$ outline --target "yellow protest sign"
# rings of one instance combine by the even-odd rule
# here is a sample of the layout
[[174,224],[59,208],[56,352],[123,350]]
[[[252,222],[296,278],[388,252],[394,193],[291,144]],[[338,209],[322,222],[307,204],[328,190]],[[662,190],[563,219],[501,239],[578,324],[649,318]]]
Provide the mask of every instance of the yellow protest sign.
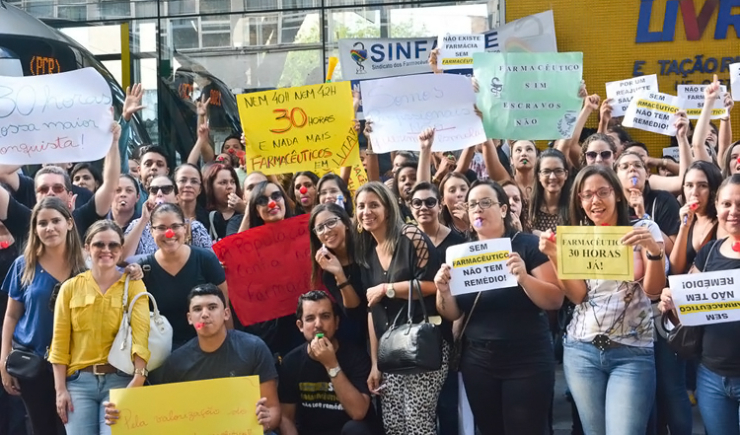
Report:
[[267,175],[308,170],[316,173],[346,166],[360,164],[358,139],[354,129],[352,99],[350,82],[341,82],[305,86],[238,95],[237,100],[240,118],[246,141],[245,159],[247,172],[260,171]]
[[558,278],[563,279],[598,279],[634,281],[634,260],[632,247],[623,245],[618,241],[633,228],[624,226],[557,226],[557,248]]
[[352,167],[350,178],[348,184],[348,189],[353,193],[357,191],[359,187],[367,183],[368,179],[367,174],[362,164],[359,164]]
[[258,376],[227,378],[125,389],[115,389],[110,391],[110,399],[120,411],[120,418],[112,428],[112,435],[209,434],[261,435],[264,431],[255,414],[256,404],[260,397],[260,384]]

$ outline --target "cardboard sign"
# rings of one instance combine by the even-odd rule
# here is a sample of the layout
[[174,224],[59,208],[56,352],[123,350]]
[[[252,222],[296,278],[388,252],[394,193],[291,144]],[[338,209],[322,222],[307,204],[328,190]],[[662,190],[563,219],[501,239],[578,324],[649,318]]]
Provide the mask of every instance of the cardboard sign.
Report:
[[484,114],[483,118],[486,135],[490,138],[523,139],[533,140],[570,138],[574,130],[578,114],[582,105],[582,99],[578,95],[583,70],[582,66],[583,58],[582,53],[474,53],[474,75],[478,80],[480,89],[477,98],[478,107]]
[[447,248],[446,257],[451,268],[450,290],[453,295],[457,295],[497,289],[515,287],[517,283],[516,278],[510,273],[506,265],[511,251],[511,238],[502,238],[474,242],[457,245]]
[[213,245],[214,252],[224,265],[229,291],[229,295],[239,320],[245,326],[274,319],[294,313],[299,296],[313,289],[310,278],[311,272],[311,260],[308,229],[309,214],[304,214],[272,224],[268,224],[227,237]]
[[[689,119],[698,119],[704,106],[704,90],[709,85],[677,85],[677,96],[682,99],[683,108],[687,113]],[[713,105],[712,110],[711,119],[719,119],[727,116],[727,111],[724,105],[724,96],[727,91],[726,86],[722,85]]]
[[267,175],[308,170],[315,172],[359,164],[359,143],[353,125],[352,93],[349,83],[329,83],[237,95],[240,118],[246,141],[246,172],[260,171]]
[[260,381],[258,376],[228,378],[111,390],[110,399],[120,412],[120,417],[116,424],[111,426],[113,435],[209,434],[263,434],[263,429],[256,417],[256,404],[260,398]]
[[657,74],[653,74],[612,82],[606,83],[606,90],[607,98],[613,99],[612,108],[612,117],[619,117],[624,115],[631,101],[635,95],[644,91],[659,92]]
[[740,63],[735,63],[730,65],[729,64],[730,76],[730,84],[732,93],[732,97],[733,101],[740,101]]
[[676,129],[674,125],[675,119],[675,113],[679,111],[683,104],[679,97],[661,93],[647,92],[643,92],[636,96],[630,103],[623,120],[623,126],[637,128],[643,130],[670,136],[676,136]]
[[740,270],[735,269],[701,273],[669,276],[669,283],[675,307],[682,325],[693,326],[740,321],[740,291],[737,286],[740,282]]
[[99,160],[106,155],[114,137],[110,131],[113,118],[111,111],[112,100],[110,86],[94,68],[84,68],[75,71],[55,74],[23,77],[1,77],[0,84],[0,163],[8,165],[19,165],[53,163],[69,163]]
[[397,77],[377,80],[365,81],[361,83],[365,116],[373,121],[373,131],[371,135],[373,150],[377,153],[404,150],[419,150],[419,134],[427,128],[434,127],[436,131],[432,151],[453,151],[485,142],[486,138],[482,123],[474,111],[475,96],[470,80],[462,76],[450,74],[430,74],[428,75]]
[[619,241],[623,236],[633,230],[631,226],[557,226],[557,248],[558,278],[563,279],[594,279],[628,281],[634,281],[634,264],[633,247],[622,245]]
[[480,34],[476,35],[455,35],[447,34],[438,36],[438,46],[440,50],[438,58],[438,66],[445,70],[472,68],[473,61],[472,57],[472,53],[485,51],[484,35]]
[[348,182],[348,189],[353,193],[369,181],[364,166],[361,164],[352,167],[350,178]]

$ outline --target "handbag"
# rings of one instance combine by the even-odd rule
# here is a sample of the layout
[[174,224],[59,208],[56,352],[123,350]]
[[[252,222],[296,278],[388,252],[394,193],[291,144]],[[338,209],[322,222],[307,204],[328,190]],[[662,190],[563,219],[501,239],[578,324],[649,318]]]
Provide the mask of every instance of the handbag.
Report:
[[29,381],[36,379],[45,367],[45,361],[43,357],[22,347],[15,347],[8,356],[5,363],[8,374],[18,379]]
[[686,326],[680,324],[671,329],[667,328],[667,324],[670,320],[667,313],[662,315],[662,325],[666,332],[666,340],[670,348],[681,357],[688,360],[700,358],[702,352],[703,330],[702,326]]
[[470,312],[466,318],[462,329],[458,337],[454,339],[453,345],[449,359],[448,365],[450,370],[454,371],[458,371],[462,352],[462,345],[464,333],[476,307],[480,298],[482,292],[478,292],[473,305]]
[[[399,325],[398,321],[403,310],[399,310],[393,322],[380,338],[378,348],[378,369],[384,373],[409,375],[439,370],[442,366],[442,353],[443,339],[440,329],[435,325],[430,323],[419,282],[412,279],[409,283],[409,294],[407,308],[407,323]],[[417,293],[424,317],[421,323],[413,323],[413,291]]]
[[171,325],[165,317],[160,314],[155,298],[149,292],[144,292],[135,296],[126,309],[128,297],[129,277],[126,277],[123,299],[124,312],[120,327],[112,345],[108,357],[108,363],[122,372],[133,375],[135,369],[132,358],[132,334],[131,321],[133,307],[139,298],[146,295],[152,303],[154,311],[150,313],[150,327],[148,341],[148,349],[151,354],[146,367],[150,371],[160,367],[171,353],[173,332]]

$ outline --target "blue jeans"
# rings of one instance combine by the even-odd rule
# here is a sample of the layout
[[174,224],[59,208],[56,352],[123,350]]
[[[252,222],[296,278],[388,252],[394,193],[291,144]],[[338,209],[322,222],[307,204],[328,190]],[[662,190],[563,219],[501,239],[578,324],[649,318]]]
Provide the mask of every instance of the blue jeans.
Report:
[[688,397],[686,383],[686,362],[670,349],[665,339],[659,336],[655,344],[655,353],[657,384],[657,392],[655,408],[651,417],[651,424],[648,429],[648,434],[666,434],[666,426],[670,431],[670,435],[691,435],[693,428],[691,405]]
[[68,421],[65,427],[68,434],[103,435],[111,435],[111,427],[105,424],[103,402],[109,401],[109,393],[110,389],[126,388],[133,377],[122,373],[107,374],[99,376],[89,372],[77,372],[67,378],[67,389],[70,394],[74,411],[68,413]]
[[740,407],[740,377],[722,377],[700,364],[697,373],[697,400],[699,408],[706,430],[707,435],[740,435],[740,420],[738,414]]
[[578,409],[585,435],[633,435],[645,433],[655,395],[656,376],[653,349],[628,346],[621,346],[601,351],[590,343],[576,341],[565,337],[564,342],[564,372],[568,386]]

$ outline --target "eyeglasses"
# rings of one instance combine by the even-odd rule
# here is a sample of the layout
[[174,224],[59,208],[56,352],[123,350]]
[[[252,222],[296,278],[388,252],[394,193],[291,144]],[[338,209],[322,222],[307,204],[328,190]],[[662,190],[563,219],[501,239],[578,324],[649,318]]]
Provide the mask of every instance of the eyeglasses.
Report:
[[51,186],[45,185],[39,186],[36,191],[38,193],[44,195],[48,194],[50,190],[54,193],[57,194],[61,194],[67,191],[65,185],[61,184],[55,184]]
[[120,243],[116,242],[111,242],[106,244],[105,242],[99,241],[91,244],[92,247],[99,250],[102,250],[106,248],[106,246],[109,251],[116,251],[120,250],[122,246]]
[[174,190],[175,186],[173,185],[167,185],[163,186],[151,186],[147,189],[150,195],[156,195],[160,190],[164,195],[168,195],[171,194]]
[[325,231],[329,230],[334,229],[341,220],[339,217],[329,219],[321,224],[317,225],[313,230],[317,235],[323,234]]
[[168,230],[169,229],[173,229],[171,230],[176,231],[183,228],[186,225],[183,223],[174,223],[169,226],[164,225],[152,226],[152,230],[159,232],[164,232]]
[[560,177],[564,175],[566,171],[562,168],[558,168],[554,169],[543,169],[539,171],[539,174],[544,177],[547,178],[554,174],[556,177]]
[[478,201],[471,201],[465,204],[467,209],[471,211],[480,206],[481,210],[489,209],[494,205],[500,205],[500,203],[495,201],[490,198],[485,198]]
[[410,203],[411,207],[418,210],[422,208],[422,205],[426,206],[427,210],[433,208],[437,206],[438,202],[437,198],[429,197],[430,198],[422,199],[416,198],[412,199]]
[[592,151],[586,152],[585,155],[588,159],[595,160],[599,154],[601,156],[602,160],[607,160],[611,158],[612,156],[612,151],[610,150],[606,150],[600,152]]
[[258,206],[266,206],[269,202],[270,200],[277,201],[280,199],[282,199],[282,195],[280,191],[274,191],[269,197],[267,196],[261,196],[255,200],[255,205]]
[[642,161],[632,161],[634,162],[629,162],[621,163],[618,165],[618,169],[624,171],[629,170],[631,166],[632,167],[636,169],[642,169],[646,167]]
[[613,189],[609,187],[603,187],[594,192],[590,191],[586,191],[578,194],[582,201],[587,201],[591,200],[595,196],[601,199],[607,198],[613,191]]

